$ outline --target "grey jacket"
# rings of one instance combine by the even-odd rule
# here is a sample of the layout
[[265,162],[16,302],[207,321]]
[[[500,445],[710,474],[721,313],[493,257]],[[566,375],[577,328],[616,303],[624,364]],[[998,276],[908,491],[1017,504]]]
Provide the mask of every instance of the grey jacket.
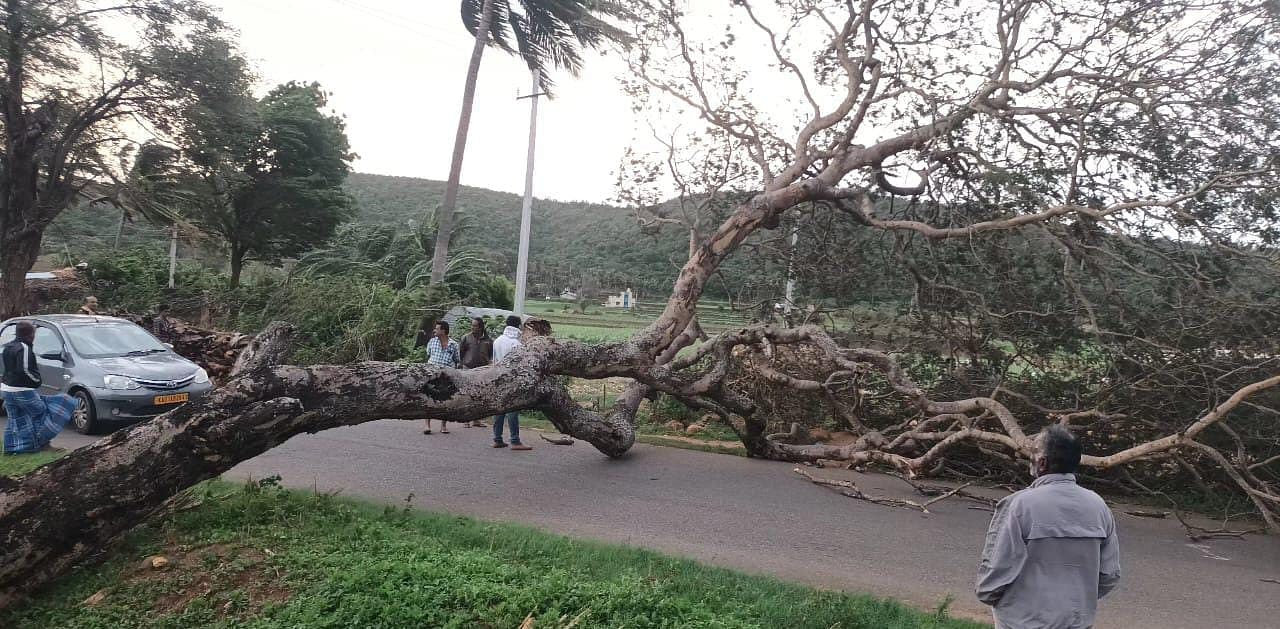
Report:
[[1093,626],[1098,600],[1116,588],[1120,578],[1119,549],[1114,518],[1109,508],[1097,494],[1077,485],[1073,474],[1049,474],[1039,478],[1028,488],[1010,495],[998,503],[987,534],[978,573],[976,590],[978,599],[993,608],[997,629],[1082,629]]

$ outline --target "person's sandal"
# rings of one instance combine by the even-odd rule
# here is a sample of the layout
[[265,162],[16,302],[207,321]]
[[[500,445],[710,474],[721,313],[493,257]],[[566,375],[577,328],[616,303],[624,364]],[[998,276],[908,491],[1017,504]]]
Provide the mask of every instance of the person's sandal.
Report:
[[492,445],[493,448],[505,448],[509,445],[503,442],[494,442]]
[[511,446],[511,450],[516,451],[528,451],[534,449],[530,446],[519,444],[515,444]]
[[433,434],[431,429],[424,429],[423,432],[424,435],[429,435]]

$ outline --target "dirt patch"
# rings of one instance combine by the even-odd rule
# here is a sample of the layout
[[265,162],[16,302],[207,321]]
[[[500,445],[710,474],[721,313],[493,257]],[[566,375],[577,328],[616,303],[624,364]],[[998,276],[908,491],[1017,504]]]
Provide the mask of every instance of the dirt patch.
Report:
[[[219,617],[245,618],[254,616],[269,604],[286,602],[294,593],[284,584],[282,571],[270,561],[270,551],[225,544],[190,547],[173,544],[166,546],[162,552],[140,559],[123,570],[121,582],[129,586],[142,586],[156,594],[150,611],[162,616],[181,612],[199,599],[213,607]],[[108,590],[94,595],[99,602],[111,598],[112,592]]]

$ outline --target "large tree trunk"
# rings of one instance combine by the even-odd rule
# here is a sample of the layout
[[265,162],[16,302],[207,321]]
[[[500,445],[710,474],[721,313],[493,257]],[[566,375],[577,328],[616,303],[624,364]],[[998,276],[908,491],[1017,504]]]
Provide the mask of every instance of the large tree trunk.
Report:
[[38,255],[43,225],[38,224],[36,201],[38,194],[38,164],[36,156],[44,128],[32,128],[24,99],[25,72],[23,42],[27,33],[20,0],[6,0],[5,84],[3,88],[3,112],[6,133],[3,166],[3,197],[0,201],[0,275],[0,319],[26,313],[25,275],[32,267]]
[[460,176],[474,103],[475,92],[483,53],[488,42],[494,11],[494,0],[484,0],[480,21],[476,30],[475,40],[466,78],[462,104],[450,169],[443,202],[437,215],[438,228],[432,262],[431,285],[443,283],[447,267],[449,245],[453,230],[457,196],[460,185]]
[[0,259],[0,320],[27,313],[29,309],[25,279],[38,257],[41,239],[39,233],[12,240],[0,236],[0,242],[4,243]]
[[[602,418],[577,406],[557,379],[546,374],[560,346],[546,340],[530,342],[532,351],[516,351],[499,365],[471,370],[442,369],[434,366],[367,363],[344,366],[293,367],[273,364],[286,349],[289,328],[277,324],[268,329],[240,356],[235,379],[205,398],[74,452],[18,480],[0,478],[0,608],[5,607],[100,550],[161,507],[173,495],[280,444],[294,435],[386,418],[417,419],[427,417],[466,421],[518,408],[542,410],[561,432],[586,440],[608,456],[622,456],[634,442],[634,432],[626,418]],[[563,359],[574,362],[582,357],[572,350]]]

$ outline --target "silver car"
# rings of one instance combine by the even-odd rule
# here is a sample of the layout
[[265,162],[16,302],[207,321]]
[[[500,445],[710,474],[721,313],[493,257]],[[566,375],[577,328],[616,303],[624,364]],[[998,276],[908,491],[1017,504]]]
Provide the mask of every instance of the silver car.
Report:
[[77,430],[88,435],[106,428],[149,419],[202,396],[212,389],[208,374],[196,364],[178,355],[143,328],[131,322],[113,317],[81,315],[44,315],[11,319],[0,325],[0,346],[16,338],[15,324],[26,320],[36,327],[34,350],[43,384],[40,393],[67,393],[77,398],[79,405],[72,420]]

